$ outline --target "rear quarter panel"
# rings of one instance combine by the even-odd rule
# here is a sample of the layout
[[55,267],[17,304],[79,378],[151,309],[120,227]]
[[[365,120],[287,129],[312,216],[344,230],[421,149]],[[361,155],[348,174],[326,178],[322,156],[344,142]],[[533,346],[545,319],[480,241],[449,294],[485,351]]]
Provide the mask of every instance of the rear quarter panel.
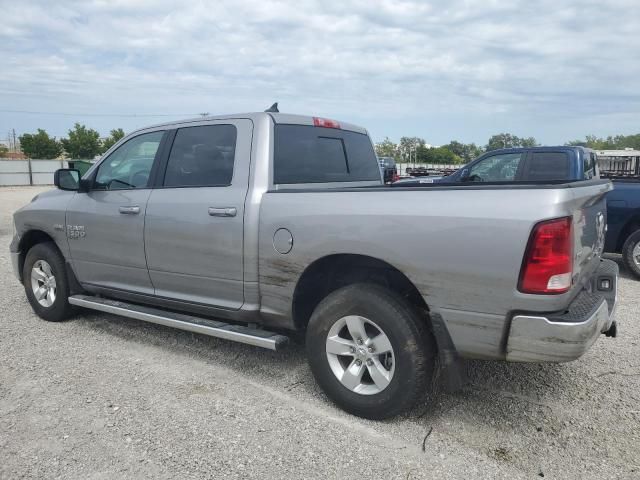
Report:
[[[604,195],[610,186],[602,184],[575,188],[533,188],[440,187],[420,189],[383,188],[353,191],[270,192],[263,195],[260,213],[259,256],[259,283],[262,314],[276,324],[290,325],[292,298],[298,279],[310,264],[324,256],[341,253],[366,255],[385,261],[400,270],[412,281],[433,311],[440,311],[459,322],[480,325],[488,321],[491,332],[485,335],[495,344],[505,326],[505,318],[513,310],[552,311],[565,308],[580,287],[579,282],[567,294],[546,296],[521,294],[516,289],[524,252],[532,228],[538,221],[573,214],[576,249],[584,255],[576,265],[575,280],[580,280],[592,261],[588,259],[597,239],[589,237],[596,211],[604,211]],[[286,228],[293,234],[293,248],[287,255],[278,254],[273,245],[273,235],[280,228]]]

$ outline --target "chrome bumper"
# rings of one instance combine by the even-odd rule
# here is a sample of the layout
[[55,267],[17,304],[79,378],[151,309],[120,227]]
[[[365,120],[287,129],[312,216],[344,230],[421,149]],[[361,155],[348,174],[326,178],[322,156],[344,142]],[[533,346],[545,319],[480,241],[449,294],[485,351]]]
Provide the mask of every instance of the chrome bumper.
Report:
[[[544,315],[536,314],[518,314],[512,318],[507,344],[506,360],[528,362],[564,362],[577,359],[589,349],[601,334],[610,330],[613,324],[617,298],[617,282],[618,268],[616,263],[610,260],[604,260],[594,275],[593,291],[580,293],[564,312]],[[597,284],[602,279],[611,279],[611,289],[606,291],[597,291]]]

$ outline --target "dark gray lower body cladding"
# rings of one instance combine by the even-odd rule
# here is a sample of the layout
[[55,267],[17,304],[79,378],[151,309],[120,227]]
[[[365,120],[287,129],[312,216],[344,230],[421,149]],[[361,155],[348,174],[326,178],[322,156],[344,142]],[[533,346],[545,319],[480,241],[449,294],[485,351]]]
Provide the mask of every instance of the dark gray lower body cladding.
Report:
[[84,295],[69,296],[69,303],[78,306],[157,324],[247,344],[277,351],[288,343],[288,337],[263,330],[206,319],[134,304],[119,301]]

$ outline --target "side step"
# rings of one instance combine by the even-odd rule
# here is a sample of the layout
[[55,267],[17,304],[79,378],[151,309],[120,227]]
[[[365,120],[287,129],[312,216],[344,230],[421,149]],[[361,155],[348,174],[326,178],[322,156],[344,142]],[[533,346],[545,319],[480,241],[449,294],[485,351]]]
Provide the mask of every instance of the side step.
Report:
[[84,295],[69,296],[69,303],[78,306],[157,324],[247,344],[273,350],[278,350],[285,346],[289,340],[286,336],[263,330],[207,319],[119,301]]

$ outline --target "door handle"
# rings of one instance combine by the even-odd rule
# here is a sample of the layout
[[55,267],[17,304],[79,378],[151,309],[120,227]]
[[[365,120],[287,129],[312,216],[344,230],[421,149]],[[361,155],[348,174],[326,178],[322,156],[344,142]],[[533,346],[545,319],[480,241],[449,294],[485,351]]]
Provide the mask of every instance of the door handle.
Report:
[[122,214],[139,214],[140,210],[140,206],[120,206],[118,211]]
[[208,213],[210,216],[223,217],[235,217],[237,213],[237,209],[234,207],[208,207]]

